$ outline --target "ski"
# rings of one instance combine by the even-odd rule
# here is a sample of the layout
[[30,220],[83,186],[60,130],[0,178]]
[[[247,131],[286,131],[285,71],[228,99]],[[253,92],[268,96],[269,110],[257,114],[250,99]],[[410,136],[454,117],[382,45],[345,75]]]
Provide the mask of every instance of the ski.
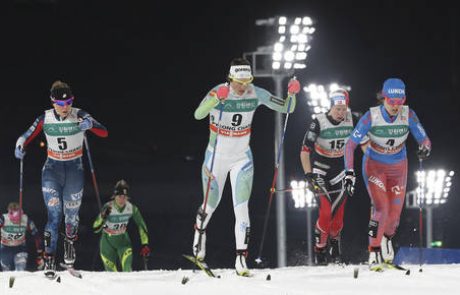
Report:
[[397,270],[404,271],[406,275],[410,275],[410,269],[403,267],[401,265],[390,263],[385,263],[386,267],[389,269],[393,269]]
[[199,260],[194,257],[195,256],[187,255],[183,254],[183,257],[194,264],[203,271],[209,276],[215,278],[220,278],[220,276],[216,276],[212,271],[204,260]]
[[70,274],[75,277],[78,278],[82,279],[82,275],[79,271],[75,270],[73,266],[67,265],[64,263],[60,263],[60,266],[69,272],[69,274]]

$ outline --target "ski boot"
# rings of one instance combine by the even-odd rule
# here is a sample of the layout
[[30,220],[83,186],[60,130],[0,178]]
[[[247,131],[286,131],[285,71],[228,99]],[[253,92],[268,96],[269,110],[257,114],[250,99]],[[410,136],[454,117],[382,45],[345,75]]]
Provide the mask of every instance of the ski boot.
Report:
[[388,264],[392,264],[393,263],[394,255],[394,251],[391,238],[386,236],[387,235],[383,235],[381,242],[381,249],[382,253],[383,261]]
[[206,230],[204,229],[199,229],[197,225],[195,223],[194,228],[195,228],[194,239],[193,243],[192,252],[197,259],[197,260],[204,261],[206,253]]
[[250,276],[249,270],[246,263],[246,258],[248,255],[248,251],[246,250],[238,250],[237,249],[236,254],[235,268],[237,275],[246,277]]
[[51,254],[45,253],[44,258],[44,273],[47,278],[52,279],[56,278],[57,275],[56,272],[55,258],[53,254]]
[[322,248],[319,248],[315,246],[314,253],[315,251],[315,264],[319,266],[326,266],[328,263],[327,251],[326,247]]
[[335,264],[342,264],[341,249],[341,243],[340,238],[335,238],[337,239],[331,239],[330,242],[329,254],[331,262]]
[[70,238],[66,236],[64,239],[64,261],[67,267],[73,267],[74,264],[76,259],[76,255],[74,245],[75,239],[76,241],[76,235],[74,238]]
[[380,247],[370,247],[369,250],[369,258],[368,262],[369,268],[372,271],[380,272],[384,271],[384,260],[383,262],[382,252]]

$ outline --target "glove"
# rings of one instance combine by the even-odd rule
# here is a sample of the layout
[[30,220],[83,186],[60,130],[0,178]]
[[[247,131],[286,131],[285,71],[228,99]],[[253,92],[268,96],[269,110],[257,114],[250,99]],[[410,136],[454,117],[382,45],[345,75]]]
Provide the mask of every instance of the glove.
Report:
[[355,174],[353,170],[350,170],[345,172],[345,176],[343,180],[343,185],[344,189],[350,197],[354,194],[354,189],[356,178]]
[[105,219],[110,215],[112,208],[111,206],[107,206],[103,211],[102,213],[101,211],[101,218],[104,219]]
[[229,92],[229,87],[226,83],[225,85],[219,87],[217,91],[217,98],[221,101],[225,100],[228,96]]
[[423,144],[421,145],[420,145],[417,152],[417,157],[418,155],[419,160],[424,160],[428,158],[430,154],[431,150],[432,149],[428,146]]
[[148,245],[143,245],[140,250],[140,255],[144,257],[146,257],[150,256],[151,251]]
[[321,192],[321,188],[317,182],[316,179],[316,175],[313,173],[309,172],[305,174],[305,180],[308,184],[311,190],[315,193]]
[[294,78],[295,79],[291,79],[288,84],[288,94],[291,95],[299,93],[300,89],[300,85],[299,81]]
[[37,250],[37,256],[35,261],[37,266],[37,270],[43,270],[44,266],[44,254],[43,250],[39,249],[41,250]]
[[90,118],[86,118],[82,120],[79,124],[79,126],[80,130],[84,131],[92,128],[93,127],[93,123],[91,119]]
[[24,149],[23,149],[20,145],[16,147],[15,152],[15,157],[20,160],[22,160],[24,157],[26,153]]

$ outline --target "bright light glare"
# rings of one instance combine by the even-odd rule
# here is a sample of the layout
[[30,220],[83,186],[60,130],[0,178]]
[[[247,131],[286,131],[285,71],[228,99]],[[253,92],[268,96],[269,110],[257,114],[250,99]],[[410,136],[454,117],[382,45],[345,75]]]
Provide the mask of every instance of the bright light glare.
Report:
[[[276,31],[278,35],[278,41],[274,46],[274,51],[282,54],[281,60],[279,55],[272,54],[273,61],[281,63],[276,69],[289,69],[293,68],[298,69],[302,69],[306,67],[306,63],[307,57],[306,52],[312,48],[308,43],[311,39],[311,35],[314,31],[312,19],[309,17],[303,17],[289,18],[281,15],[278,19]],[[272,63],[272,66],[279,65],[276,63]],[[296,63],[292,63],[295,59]]]
[[294,180],[290,182],[292,190],[292,192],[291,193],[295,208],[316,207],[317,203],[313,193],[309,190],[306,188],[308,187],[305,181],[298,181]]
[[419,171],[416,172],[416,178],[418,185],[416,190],[417,198],[417,205],[424,204],[428,205],[435,204],[435,205],[444,203],[447,201],[450,190],[452,183],[452,176],[454,175],[454,171],[447,172],[442,169],[437,170]]

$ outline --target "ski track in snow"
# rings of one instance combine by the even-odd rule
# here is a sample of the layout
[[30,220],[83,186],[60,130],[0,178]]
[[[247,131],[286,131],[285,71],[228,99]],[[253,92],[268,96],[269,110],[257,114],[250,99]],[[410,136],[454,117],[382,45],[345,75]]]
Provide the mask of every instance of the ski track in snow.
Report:
[[[123,273],[93,272],[82,271],[83,279],[75,278],[65,271],[60,271],[61,283],[44,278],[43,272],[0,272],[0,295],[11,295],[15,294],[28,295],[105,295],[136,295],[147,294],[170,295],[238,295],[242,294],[259,295],[271,294],[288,295],[312,294],[317,295],[333,294],[374,295],[383,294],[400,295],[434,295],[459,294],[460,284],[460,263],[450,265],[423,265],[423,272],[419,272],[419,265],[404,265],[412,270],[408,277],[404,271],[394,270],[388,270],[382,273],[370,272],[366,265],[359,265],[316,267],[303,266],[272,269],[251,269],[253,277],[247,278],[237,276],[233,269],[214,269],[216,275],[221,275],[220,279],[207,277],[202,271],[194,272],[190,269],[168,270],[158,270]],[[9,288],[8,283],[11,276],[15,277],[14,287]],[[353,269],[359,267],[359,275],[357,279],[353,278]],[[185,285],[180,282],[185,275],[190,279]],[[267,274],[271,274],[271,281],[266,280]]]

